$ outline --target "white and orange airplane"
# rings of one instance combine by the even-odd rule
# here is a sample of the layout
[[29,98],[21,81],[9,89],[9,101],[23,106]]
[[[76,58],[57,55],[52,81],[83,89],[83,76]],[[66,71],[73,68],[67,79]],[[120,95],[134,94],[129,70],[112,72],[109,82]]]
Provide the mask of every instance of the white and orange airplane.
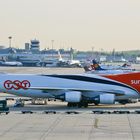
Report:
[[64,75],[48,75],[14,74],[0,74],[0,91],[15,95],[28,97],[35,98],[53,98],[68,102],[68,106],[77,106],[81,107],[82,106],[87,107],[89,103],[100,104],[114,104],[116,100],[117,101],[121,103],[127,103],[131,100],[140,98],[140,72],[136,72],[132,73],[123,74],[111,75],[104,75],[86,74]]

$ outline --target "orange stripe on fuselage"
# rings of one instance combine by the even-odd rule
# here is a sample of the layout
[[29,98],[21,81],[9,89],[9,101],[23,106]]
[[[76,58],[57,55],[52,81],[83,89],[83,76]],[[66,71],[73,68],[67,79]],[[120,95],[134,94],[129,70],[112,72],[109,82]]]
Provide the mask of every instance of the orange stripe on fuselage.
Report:
[[134,72],[130,73],[121,74],[107,75],[101,75],[104,77],[114,80],[124,83],[134,88],[140,93],[140,72]]

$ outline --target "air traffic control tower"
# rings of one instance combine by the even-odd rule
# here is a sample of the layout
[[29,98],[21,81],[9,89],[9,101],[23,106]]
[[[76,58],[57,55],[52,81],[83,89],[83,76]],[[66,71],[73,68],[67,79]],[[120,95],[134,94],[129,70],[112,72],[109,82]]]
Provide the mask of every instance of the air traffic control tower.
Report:
[[31,40],[31,45],[30,43],[31,48],[30,48],[32,52],[39,52],[40,50],[40,44],[39,40],[33,39],[35,40]]

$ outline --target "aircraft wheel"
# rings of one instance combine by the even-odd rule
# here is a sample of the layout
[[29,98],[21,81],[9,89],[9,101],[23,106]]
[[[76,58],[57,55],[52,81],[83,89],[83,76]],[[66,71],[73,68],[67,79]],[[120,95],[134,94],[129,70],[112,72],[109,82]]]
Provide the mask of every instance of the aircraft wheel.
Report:
[[78,108],[81,108],[82,107],[82,103],[78,103]]
[[120,101],[119,103],[123,105],[124,105],[128,102],[124,101]]
[[75,103],[68,102],[67,106],[70,107],[74,107],[78,105]]
[[94,103],[96,106],[100,104],[96,102]]
[[78,104],[77,103],[73,103],[73,107],[77,107]]
[[47,105],[47,100],[45,98],[44,104]]
[[87,108],[88,107],[88,103],[84,103],[84,107]]
[[67,105],[69,107],[71,107],[71,103],[69,101]]

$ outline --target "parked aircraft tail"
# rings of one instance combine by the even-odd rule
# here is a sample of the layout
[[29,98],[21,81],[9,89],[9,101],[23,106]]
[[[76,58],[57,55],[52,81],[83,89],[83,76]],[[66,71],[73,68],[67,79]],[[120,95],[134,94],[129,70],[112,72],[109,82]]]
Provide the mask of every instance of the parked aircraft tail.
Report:
[[106,70],[102,68],[101,67],[94,58],[92,61],[92,64],[90,65],[86,65],[83,67],[86,72],[91,71],[95,71],[98,70],[96,71],[101,70]]
[[92,69],[97,70],[106,70],[102,68],[101,67],[99,64],[100,63],[96,63],[98,62],[94,59],[92,61],[92,66],[91,64]]
[[131,67],[131,65],[126,63],[125,62],[122,66],[123,68],[127,67]]
[[59,50],[58,53],[58,57],[60,61],[64,59],[62,57]]

